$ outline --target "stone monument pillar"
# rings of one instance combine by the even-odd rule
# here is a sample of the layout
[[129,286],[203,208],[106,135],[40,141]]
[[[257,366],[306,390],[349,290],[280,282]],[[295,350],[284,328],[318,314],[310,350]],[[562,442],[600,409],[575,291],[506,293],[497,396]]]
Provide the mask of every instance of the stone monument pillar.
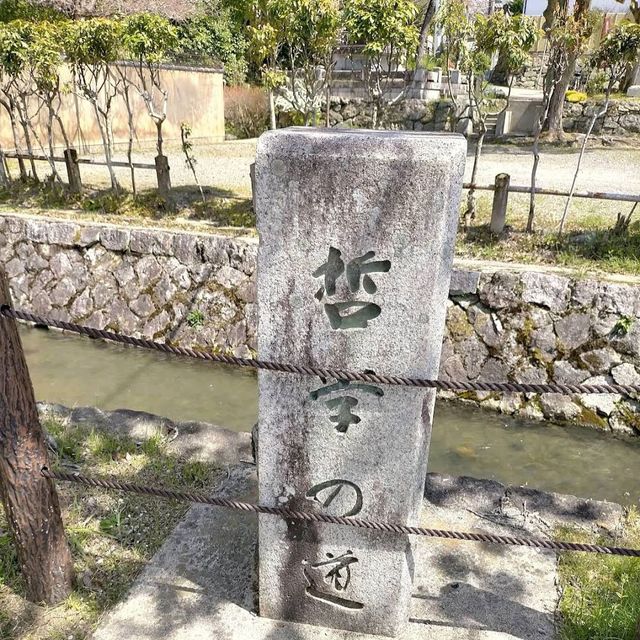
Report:
[[[450,134],[292,128],[264,134],[259,140],[256,164],[256,203],[260,243],[258,263],[259,358],[272,360],[406,376],[437,378],[467,145],[463,136]],[[432,391],[259,371],[259,495],[261,504],[397,523],[417,524],[423,493],[435,395]],[[259,613],[266,617],[368,633],[395,635],[407,620],[413,573],[412,543],[409,537],[328,524],[295,522],[265,515],[259,521]]]

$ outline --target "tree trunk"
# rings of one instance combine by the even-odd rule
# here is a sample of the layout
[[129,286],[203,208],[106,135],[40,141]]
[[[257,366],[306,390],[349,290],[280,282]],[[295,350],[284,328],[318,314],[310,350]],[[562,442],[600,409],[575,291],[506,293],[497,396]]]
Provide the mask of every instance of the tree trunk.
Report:
[[[575,73],[576,65],[584,41],[588,40],[588,35],[583,31],[588,12],[590,8],[591,0],[576,0],[573,10],[573,21],[581,30],[578,41],[569,48],[562,38],[555,44],[555,50],[551,50],[551,57],[556,59],[557,63],[555,66],[557,75],[552,82],[553,90],[551,95],[547,117],[547,126],[550,140],[564,140],[563,121],[563,111],[566,92]],[[559,7],[566,18],[568,7],[568,3],[555,0],[550,0],[544,14],[545,18],[544,30],[548,33],[553,25],[556,11]]]
[[474,155],[474,160],[471,178],[471,184],[467,196],[467,209],[465,213],[464,220],[465,228],[467,228],[470,220],[475,219],[475,214],[476,210],[475,203],[475,191],[478,168],[484,140],[486,135],[486,128],[483,121],[481,124],[481,132],[478,139]]
[[124,84],[123,95],[127,112],[128,134],[127,159],[129,166],[131,178],[132,190],[134,197],[137,195],[137,190],[135,178],[135,171],[132,158],[134,131],[134,120],[130,94],[130,85],[126,83],[126,76],[124,76]]
[[107,125],[106,120],[103,124],[102,115],[98,106],[95,102],[93,104],[97,122],[101,136],[105,158],[109,173],[112,189],[119,192],[119,184],[112,164],[111,147],[108,137]]
[[65,163],[67,172],[69,188],[70,193],[78,195],[82,193],[82,184],[80,170],[78,160],[77,151],[72,148],[66,148],[64,152]]
[[[0,321],[0,491],[11,533],[15,542],[19,561],[26,584],[27,598],[34,602],[57,603],[67,597],[72,590],[73,570],[72,559],[64,532],[56,490],[52,482],[41,475],[41,469],[48,464],[46,441],[40,425],[34,394],[15,320],[1,316]],[[5,273],[0,270],[0,305],[11,305],[8,282]]]
[[588,129],[582,143],[580,152],[574,175],[561,220],[559,228],[559,236],[563,235],[564,226],[572,200],[582,162],[588,141],[597,120],[601,117],[606,116],[609,105],[611,91],[614,83],[611,80],[607,88],[605,102],[602,109],[592,116]]
[[55,165],[54,156],[53,126],[53,116],[51,110],[49,110],[47,120],[47,130],[48,152],[48,160],[52,171],[52,175],[58,182],[62,183],[62,179]]
[[531,186],[528,218],[526,229],[527,233],[532,233],[534,229],[536,184],[537,171],[540,158],[539,141],[544,124],[547,120],[550,104],[550,99],[556,85],[561,79],[561,73],[564,63],[564,52],[558,50],[550,52],[549,63],[545,75],[543,87],[543,97],[542,108],[536,123],[532,148],[532,152],[534,159],[531,175]]
[[539,132],[534,139],[533,152],[534,159],[531,176],[531,185],[529,209],[526,231],[528,233],[532,233],[534,229],[535,209],[535,195],[537,171],[540,157],[539,150]]
[[547,124],[548,136],[550,141],[559,141],[564,140],[563,121],[563,113],[566,93],[570,83],[574,75],[578,56],[575,54],[569,54],[566,66],[559,81],[555,86],[551,95],[547,120]]
[[427,3],[424,8],[424,12],[419,37],[418,46],[416,51],[415,66],[416,69],[420,68],[421,61],[427,51],[427,43],[429,31],[436,9],[436,0],[427,0]]
[[157,118],[156,122],[157,136],[157,152],[158,156],[164,156],[163,151],[163,137],[162,130],[163,120]]
[[20,115],[20,123],[23,130],[23,135],[26,143],[27,153],[30,157],[30,163],[33,177],[37,182],[38,178],[35,162],[33,158],[33,147],[29,130],[29,126],[27,121]]
[[[2,105],[6,110],[9,115],[9,121],[11,124],[11,134],[13,137],[13,143],[16,153],[20,153],[21,150],[20,145],[20,136],[18,133],[18,124],[16,121],[16,114],[14,113],[13,106],[3,100]],[[20,172],[20,180],[24,181],[28,178],[27,171],[23,158],[18,158],[18,168]]]
[[5,156],[3,151],[0,148],[0,188],[8,188],[10,185],[11,179],[7,169]]

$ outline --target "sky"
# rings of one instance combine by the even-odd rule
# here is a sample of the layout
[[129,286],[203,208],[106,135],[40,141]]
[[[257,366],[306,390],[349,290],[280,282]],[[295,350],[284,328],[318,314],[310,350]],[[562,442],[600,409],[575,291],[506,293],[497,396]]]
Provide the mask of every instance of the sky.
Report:
[[[615,0],[592,0],[591,5],[591,9],[598,10],[609,13],[626,13],[629,8],[629,4],[630,0],[626,0],[622,3],[620,3]],[[547,0],[525,0],[526,11],[524,12],[528,15],[541,15],[546,7],[547,3]],[[571,7],[574,3],[574,0],[570,0],[569,4]]]

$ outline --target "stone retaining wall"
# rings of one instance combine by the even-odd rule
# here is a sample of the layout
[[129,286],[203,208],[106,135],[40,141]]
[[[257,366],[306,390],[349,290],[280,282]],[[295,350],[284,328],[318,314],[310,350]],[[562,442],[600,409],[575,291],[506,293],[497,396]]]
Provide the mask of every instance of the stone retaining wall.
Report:
[[[597,120],[592,133],[597,134],[622,135],[640,133],[640,100],[612,100],[605,116]],[[582,103],[573,103],[565,102],[564,117],[564,130],[568,132],[586,133],[593,116],[601,110],[604,104],[603,100],[598,101],[588,100]]]
[[[437,101],[431,101],[416,99],[407,99],[400,102],[387,110],[383,119],[386,128],[403,130],[428,131],[444,131],[447,127],[451,103],[445,100]],[[372,128],[373,103],[360,99],[331,98],[330,119],[331,126],[342,128]]]
[[10,278],[14,302],[39,314],[133,335],[231,352],[240,356],[248,356],[255,347],[256,318],[254,273],[256,262],[257,240],[237,240],[222,236],[203,236],[157,230],[135,229],[14,216],[0,216],[0,258]]
[[[559,275],[527,271],[520,274],[500,271],[486,274],[459,272],[455,275],[450,296],[446,336],[443,348],[440,377],[445,379],[499,381],[508,380],[523,383],[601,383],[640,384],[640,287],[593,280],[578,280]],[[557,394],[513,394],[467,393],[464,398],[509,414],[576,422],[597,428],[630,434],[640,433],[640,403],[614,395],[586,395],[573,397]]]
[[[48,219],[5,215],[0,216],[0,261],[9,273],[15,304],[37,313],[138,336],[249,356],[256,347],[255,271],[257,240],[68,222]],[[529,382],[602,383],[640,384],[640,287],[595,280],[578,280],[559,275],[533,271],[481,273],[456,270],[452,280],[440,375],[443,379]],[[569,421],[626,434],[640,433],[640,402],[611,395],[571,397],[559,395],[465,393],[462,398],[505,413],[527,417]]]
[[[448,100],[433,101],[417,99],[406,99],[391,107],[386,111],[383,118],[384,128],[400,130],[429,131],[444,131],[450,128],[450,114],[452,106]],[[640,100],[613,100],[610,104],[606,117],[598,119],[592,133],[616,135],[636,134],[640,133]],[[341,128],[373,128],[373,103],[359,98],[332,98],[329,116],[331,126]],[[586,133],[592,116],[602,108],[602,101],[589,100],[582,103],[573,103],[565,102],[564,113],[564,128],[566,132]],[[290,114],[283,112],[278,115],[280,127],[295,124]],[[533,121],[529,124],[533,127]]]

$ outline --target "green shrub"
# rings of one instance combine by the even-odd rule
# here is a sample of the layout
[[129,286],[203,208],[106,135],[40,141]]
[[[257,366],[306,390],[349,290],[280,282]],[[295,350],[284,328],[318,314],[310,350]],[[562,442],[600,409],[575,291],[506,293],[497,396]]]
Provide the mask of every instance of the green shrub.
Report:
[[586,93],[591,96],[602,94],[605,92],[608,81],[607,75],[604,71],[598,70],[590,74],[585,87]]

